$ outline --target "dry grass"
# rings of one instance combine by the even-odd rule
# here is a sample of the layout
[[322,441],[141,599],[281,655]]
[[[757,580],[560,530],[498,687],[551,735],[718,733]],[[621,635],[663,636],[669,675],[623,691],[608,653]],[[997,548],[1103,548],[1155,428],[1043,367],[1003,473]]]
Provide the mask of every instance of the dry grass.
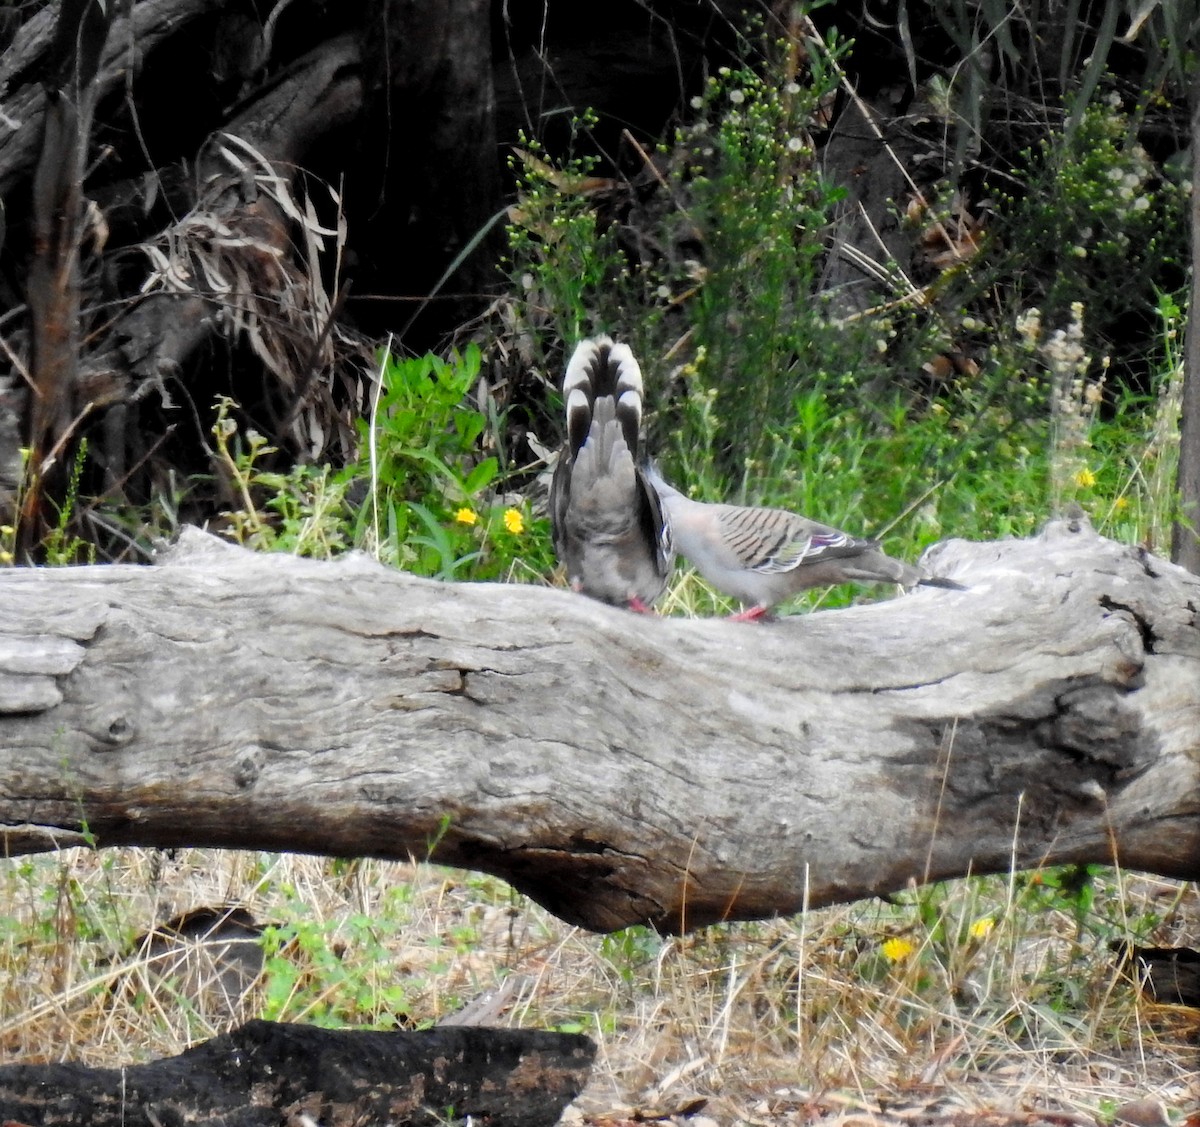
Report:
[[[1128,1099],[1151,1096],[1179,1109],[1198,1097],[1191,1011],[1148,1004],[1118,972],[1107,944],[1126,937],[1161,944],[1187,942],[1200,911],[1194,887],[1103,871],[1080,887],[1056,887],[1056,874],[962,881],[906,893],[896,904],[875,900],[770,922],[716,927],[694,936],[663,939],[641,928],[599,937],[562,924],[494,879],[425,865],[197,851],[172,854],[130,850],[7,861],[1,878],[8,907],[0,955],[5,967],[0,1027],[8,1054],[30,1060],[76,1059],[106,1065],[173,1053],[252,1015],[336,1025],[395,1027],[439,1022],[481,995],[496,999],[482,1009],[490,1023],[583,1030],[601,1046],[594,1078],[579,1106],[589,1114],[632,1107],[665,1114],[707,1096],[706,1114],[721,1122],[807,1120],[838,1107],[875,1108],[940,1100],[962,1107],[1051,1108],[1101,1115]],[[234,1005],[211,993],[188,996],[156,972],[164,956],[132,947],[135,935],[197,905],[239,904],[268,924],[266,973]]]

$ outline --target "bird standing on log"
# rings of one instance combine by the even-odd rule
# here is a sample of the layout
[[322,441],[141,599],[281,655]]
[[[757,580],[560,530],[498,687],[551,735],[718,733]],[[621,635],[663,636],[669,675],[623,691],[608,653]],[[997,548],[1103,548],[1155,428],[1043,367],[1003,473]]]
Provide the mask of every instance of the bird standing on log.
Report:
[[607,603],[647,612],[666,586],[674,561],[670,530],[658,496],[638,464],[643,390],[641,371],[629,347],[604,336],[580,342],[569,361],[563,383],[568,436],[557,463],[550,490],[550,508],[555,548],[571,588]]
[[924,570],[887,556],[874,541],[857,537],[783,509],[741,506],[693,501],[668,484],[651,465],[646,472],[671,525],[674,545],[706,580],[721,591],[739,600],[746,609],[732,617],[737,620],[762,619],[776,604],[806,588],[848,582],[893,582],[908,587],[919,585],[964,589],[952,580],[929,576]]

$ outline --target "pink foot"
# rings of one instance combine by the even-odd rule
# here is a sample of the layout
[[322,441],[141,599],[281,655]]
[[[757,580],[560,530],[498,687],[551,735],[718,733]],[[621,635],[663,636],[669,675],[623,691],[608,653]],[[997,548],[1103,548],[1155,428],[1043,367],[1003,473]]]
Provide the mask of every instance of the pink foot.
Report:
[[641,599],[636,596],[631,596],[628,602],[629,609],[637,613],[644,614],[650,614],[654,613]]
[[729,621],[747,622],[764,620],[767,616],[768,607],[757,605],[733,615],[729,616]]

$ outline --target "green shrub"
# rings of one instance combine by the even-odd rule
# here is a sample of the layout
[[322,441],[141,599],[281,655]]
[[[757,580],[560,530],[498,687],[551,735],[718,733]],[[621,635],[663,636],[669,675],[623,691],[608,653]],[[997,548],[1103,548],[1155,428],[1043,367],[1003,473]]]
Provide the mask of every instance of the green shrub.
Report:
[[485,443],[492,446],[497,422],[469,402],[479,377],[480,351],[473,343],[447,361],[430,354],[410,359],[387,358],[382,368],[380,390],[369,419],[361,423],[361,458],[341,478],[369,482],[369,499],[358,511],[353,538],[384,562],[415,573],[447,579],[491,579],[511,577],[531,568],[536,573],[550,568],[548,522],[534,517],[528,501],[495,493],[501,474],[498,454],[484,454]]
[[[343,470],[300,465],[283,474],[263,468],[263,459],[275,452],[257,432],[238,433],[228,400],[219,402],[215,434],[219,461],[241,505],[225,514],[225,534],[247,547],[327,558],[353,547],[365,549],[385,563],[421,575],[470,580],[543,576],[553,567],[548,525],[520,495],[497,493],[502,476],[498,457],[481,451],[497,424],[469,401],[479,376],[480,352],[473,346],[446,361],[431,354],[409,359],[386,358],[381,366],[379,392],[368,418],[360,422],[360,459]],[[349,498],[365,494],[365,500],[356,506]]]

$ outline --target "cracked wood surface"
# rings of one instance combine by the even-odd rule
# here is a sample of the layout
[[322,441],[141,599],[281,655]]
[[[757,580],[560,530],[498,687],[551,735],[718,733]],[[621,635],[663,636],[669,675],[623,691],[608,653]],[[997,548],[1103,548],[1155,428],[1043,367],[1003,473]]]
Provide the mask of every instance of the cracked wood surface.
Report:
[[1053,522],[1037,539],[937,545],[933,569],[970,587],[964,592],[924,589],[888,602],[793,617],[764,625],[641,617],[561,591],[525,586],[442,584],[390,571],[358,556],[328,564],[243,551],[191,530],[157,567],[106,566],[0,572],[0,821],[9,855],[77,843],[241,847],[433,860],[501,875],[563,918],[602,931],[642,921],[673,931],[724,919],[757,918],[898,889],[910,882],[1054,861],[1110,861],[1183,879],[1200,877],[1200,579],[1149,554],[1100,538],[1084,522]]

